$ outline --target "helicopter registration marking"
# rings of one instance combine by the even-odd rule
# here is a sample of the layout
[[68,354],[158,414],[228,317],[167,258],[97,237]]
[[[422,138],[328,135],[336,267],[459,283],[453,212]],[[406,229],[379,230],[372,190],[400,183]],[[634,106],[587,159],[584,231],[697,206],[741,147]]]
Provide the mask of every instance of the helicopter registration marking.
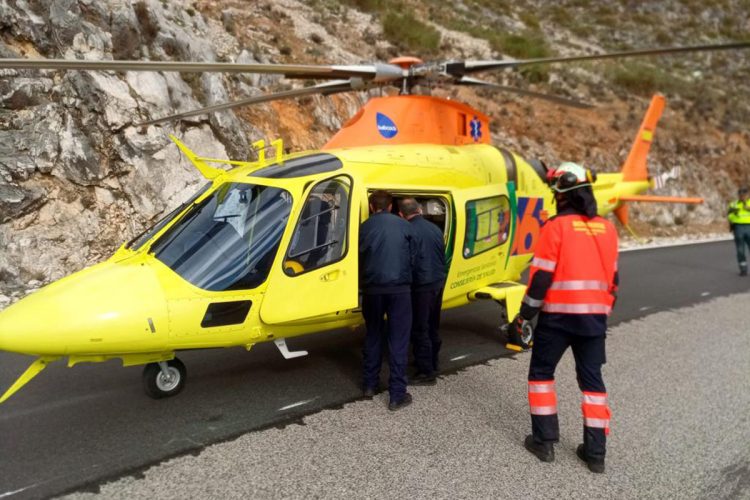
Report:
[[520,197],[518,200],[518,215],[516,228],[516,232],[511,253],[512,256],[533,253],[539,234],[541,227],[546,220],[546,211],[543,210],[544,206],[544,202],[543,198],[538,198]]

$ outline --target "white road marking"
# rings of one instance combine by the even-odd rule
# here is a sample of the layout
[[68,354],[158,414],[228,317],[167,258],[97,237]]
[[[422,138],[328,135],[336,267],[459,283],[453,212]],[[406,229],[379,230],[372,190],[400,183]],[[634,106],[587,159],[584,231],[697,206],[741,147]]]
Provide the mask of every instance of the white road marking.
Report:
[[36,483],[16,490],[3,493],[0,493],[0,498],[3,498],[11,496],[24,491],[37,485],[39,483]]
[[464,359],[470,356],[469,354],[464,354],[450,359],[450,361],[457,361],[463,359]]
[[708,292],[702,292],[701,295],[703,297],[709,296],[712,293]]
[[318,399],[320,397],[316,397],[308,400],[305,400],[290,404],[278,409],[279,412],[305,405],[309,403]]
[[639,309],[639,311],[644,311],[648,310],[652,308],[651,306],[644,306]]

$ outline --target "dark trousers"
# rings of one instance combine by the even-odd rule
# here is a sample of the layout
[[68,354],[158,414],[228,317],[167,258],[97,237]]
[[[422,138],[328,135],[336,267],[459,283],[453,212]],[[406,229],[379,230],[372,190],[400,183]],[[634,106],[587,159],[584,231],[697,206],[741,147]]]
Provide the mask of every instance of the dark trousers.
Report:
[[733,230],[738,263],[741,271],[747,271],[748,267],[746,257],[746,247],[750,247],[750,224],[735,224]]
[[389,355],[389,367],[390,371],[389,390],[391,401],[400,402],[405,395],[407,386],[406,369],[408,361],[408,350],[412,320],[412,315],[410,295],[406,292],[395,294],[363,294],[362,310],[366,326],[366,335],[363,352],[364,362],[363,384],[364,388],[376,388],[379,384],[380,372],[383,353],[383,345],[387,340]]
[[[535,333],[528,378],[529,381],[543,381],[554,380],[555,369],[567,348],[571,347],[575,360],[578,385],[582,392],[607,393],[601,373],[601,366],[606,362],[605,347],[605,335],[595,336],[585,336],[566,333],[551,328],[540,321]],[[551,415],[531,415],[533,436],[537,442],[557,442],[559,438],[559,427],[557,414]],[[606,448],[606,435],[604,429],[584,426],[583,438],[587,456],[604,459]]]
[[411,336],[416,367],[418,372],[428,376],[432,376],[438,373],[438,361],[441,342],[439,335],[439,329],[443,288],[422,291],[412,291],[411,297],[413,318]]

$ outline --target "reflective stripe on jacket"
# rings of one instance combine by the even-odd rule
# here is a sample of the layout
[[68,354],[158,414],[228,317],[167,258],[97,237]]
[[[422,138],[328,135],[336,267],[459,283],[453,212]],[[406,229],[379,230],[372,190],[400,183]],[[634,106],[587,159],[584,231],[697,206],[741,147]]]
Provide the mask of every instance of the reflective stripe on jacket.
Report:
[[[617,268],[618,246],[616,230],[610,222],[598,216],[590,219],[579,214],[564,214],[552,218],[543,226],[531,265],[529,283],[533,280],[535,272],[544,271],[552,273],[552,282],[541,303],[541,311],[548,313],[579,314],[610,314],[614,299],[613,294],[615,290],[614,277]],[[527,296],[524,300],[534,300]]]

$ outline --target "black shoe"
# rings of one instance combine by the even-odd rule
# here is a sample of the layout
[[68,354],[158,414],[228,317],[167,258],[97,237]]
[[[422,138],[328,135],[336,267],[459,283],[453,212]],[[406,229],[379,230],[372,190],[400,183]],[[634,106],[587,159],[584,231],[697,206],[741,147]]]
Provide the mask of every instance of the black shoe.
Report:
[[363,391],[363,397],[368,399],[372,399],[375,396],[376,390],[375,388],[366,387]]
[[576,456],[587,464],[589,470],[594,473],[605,473],[605,468],[604,459],[596,459],[588,457],[583,444],[579,444],[576,450]]
[[398,402],[392,401],[389,403],[388,408],[391,411],[396,411],[409,405],[412,403],[412,397],[409,393],[405,393],[404,397]]
[[435,375],[428,375],[420,373],[413,377],[410,381],[410,385],[434,385],[437,383],[437,379]]
[[747,276],[748,274],[748,273],[747,269],[742,269],[740,272],[740,276]]
[[524,442],[524,445],[527,450],[533,454],[540,460],[544,462],[554,462],[554,448],[552,443],[537,443],[534,439],[532,435],[527,435]]

